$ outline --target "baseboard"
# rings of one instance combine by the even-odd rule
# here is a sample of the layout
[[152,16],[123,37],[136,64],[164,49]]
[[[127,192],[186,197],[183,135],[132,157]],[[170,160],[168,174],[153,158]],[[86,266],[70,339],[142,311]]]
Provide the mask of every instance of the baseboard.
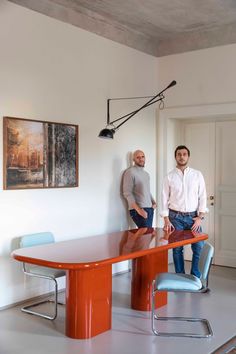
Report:
[[[18,302],[15,302],[11,304],[0,307],[0,311],[8,309],[21,305],[26,304],[24,303],[29,302],[40,301],[46,299],[48,297],[53,295],[55,293],[52,291],[38,296],[29,298]],[[65,292],[65,288],[63,289],[58,290],[58,294]]]

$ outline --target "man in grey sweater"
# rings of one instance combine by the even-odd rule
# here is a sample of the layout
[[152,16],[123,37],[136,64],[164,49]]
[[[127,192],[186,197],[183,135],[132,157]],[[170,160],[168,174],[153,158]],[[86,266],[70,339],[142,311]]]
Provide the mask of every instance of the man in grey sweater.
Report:
[[144,227],[152,227],[154,209],[156,208],[156,203],[150,192],[150,177],[148,173],[144,170],[145,162],[145,156],[144,152],[140,150],[136,150],[133,155],[134,166],[130,167],[124,172],[123,179],[123,194],[127,201],[129,210],[131,217],[135,223],[139,228]]

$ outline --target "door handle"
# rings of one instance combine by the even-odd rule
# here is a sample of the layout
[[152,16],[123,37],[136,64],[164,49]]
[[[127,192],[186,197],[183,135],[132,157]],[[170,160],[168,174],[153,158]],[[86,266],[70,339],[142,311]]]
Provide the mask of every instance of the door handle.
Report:
[[210,195],[209,197],[210,201],[210,206],[214,206],[214,195]]

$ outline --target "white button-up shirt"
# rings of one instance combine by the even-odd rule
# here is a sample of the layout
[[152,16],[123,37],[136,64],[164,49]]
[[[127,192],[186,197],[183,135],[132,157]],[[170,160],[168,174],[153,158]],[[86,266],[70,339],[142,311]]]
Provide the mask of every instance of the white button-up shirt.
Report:
[[165,217],[169,215],[169,209],[171,209],[182,212],[193,212],[195,211],[205,213],[207,210],[206,204],[207,200],[205,182],[202,173],[199,171],[188,167],[182,172],[180,169],[176,168],[169,173],[164,179],[162,195],[162,207],[161,216]]

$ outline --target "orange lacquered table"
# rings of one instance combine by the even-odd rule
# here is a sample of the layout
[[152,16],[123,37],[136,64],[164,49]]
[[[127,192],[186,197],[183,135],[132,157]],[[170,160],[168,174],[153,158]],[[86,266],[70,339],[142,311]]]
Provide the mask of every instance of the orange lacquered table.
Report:
[[[168,235],[161,229],[143,228],[128,231],[116,232],[44,245],[15,250],[12,255],[16,260],[33,264],[66,270],[66,335],[72,338],[82,339],[89,338],[111,329],[112,283],[112,264],[122,261],[132,259],[131,307],[136,310],[149,311],[151,307],[150,298],[152,281],[157,273],[168,271],[168,250],[183,245],[194,243],[208,238],[207,234],[194,234],[190,231],[175,231]],[[164,306],[167,302],[167,293],[160,293],[156,307]]]

